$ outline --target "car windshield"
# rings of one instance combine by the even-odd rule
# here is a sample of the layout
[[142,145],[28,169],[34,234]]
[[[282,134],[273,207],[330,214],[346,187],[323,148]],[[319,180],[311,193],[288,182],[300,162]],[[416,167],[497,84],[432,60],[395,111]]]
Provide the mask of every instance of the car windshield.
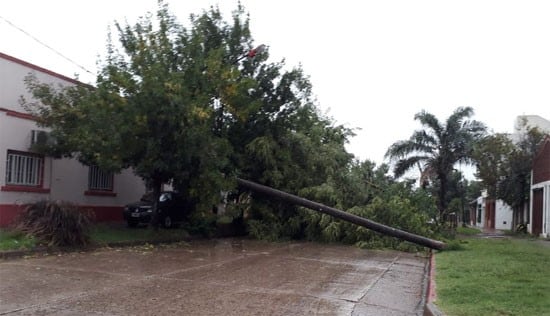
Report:
[[162,193],[159,198],[160,203],[161,202],[164,202],[171,199],[171,197],[170,193]]
[[147,193],[143,195],[140,200],[144,202],[152,202],[153,200],[153,194],[151,193]]

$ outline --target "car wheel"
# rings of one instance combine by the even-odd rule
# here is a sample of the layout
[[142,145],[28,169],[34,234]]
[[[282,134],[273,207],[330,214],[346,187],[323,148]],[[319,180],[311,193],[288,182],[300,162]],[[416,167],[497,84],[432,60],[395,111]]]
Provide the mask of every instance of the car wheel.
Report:
[[138,226],[138,222],[136,221],[128,220],[127,223],[128,227],[134,228]]
[[163,226],[166,228],[171,228],[173,226],[173,222],[170,216],[169,217],[168,215],[164,217],[163,222]]

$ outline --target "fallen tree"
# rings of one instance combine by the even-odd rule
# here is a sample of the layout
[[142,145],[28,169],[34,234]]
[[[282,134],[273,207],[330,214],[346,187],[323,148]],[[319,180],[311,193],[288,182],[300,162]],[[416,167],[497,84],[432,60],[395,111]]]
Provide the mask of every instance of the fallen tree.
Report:
[[350,222],[357,225],[362,226],[382,234],[398,238],[433,249],[441,250],[445,248],[446,244],[442,242],[414,234],[375,222],[371,220],[361,217],[315,202],[269,187],[247,180],[237,178],[238,185],[253,191],[284,200],[284,201],[299,205],[318,212],[324,213],[342,220]]

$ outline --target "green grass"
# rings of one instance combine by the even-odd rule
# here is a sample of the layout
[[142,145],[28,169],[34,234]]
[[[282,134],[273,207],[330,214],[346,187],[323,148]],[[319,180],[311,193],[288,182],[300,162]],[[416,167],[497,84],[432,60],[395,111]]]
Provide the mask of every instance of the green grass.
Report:
[[7,229],[0,229],[0,251],[11,250],[26,249],[30,249],[36,246],[36,239],[25,234],[20,232]]
[[[133,228],[128,228],[121,224],[97,224],[92,226],[90,234],[92,244],[99,245],[104,245],[109,243],[124,242],[146,242],[182,240],[189,236],[186,230],[177,228],[175,229],[160,229],[156,231],[147,227]],[[13,250],[30,250],[39,243],[36,239],[25,234],[17,231],[5,229],[0,229],[0,251]]]
[[476,235],[481,233],[481,231],[479,229],[470,227],[457,227],[456,231],[458,234],[465,235]]
[[437,298],[436,303],[443,312],[450,316],[471,315],[550,315],[550,247],[543,245],[538,241],[523,239],[471,239],[462,244],[464,251],[446,251],[436,254],[436,288]]
[[160,229],[156,231],[147,227],[130,228],[120,225],[97,224],[90,231],[91,239],[93,244],[104,244],[118,242],[160,241],[171,240],[181,240],[189,236],[186,230],[178,228],[172,229]]

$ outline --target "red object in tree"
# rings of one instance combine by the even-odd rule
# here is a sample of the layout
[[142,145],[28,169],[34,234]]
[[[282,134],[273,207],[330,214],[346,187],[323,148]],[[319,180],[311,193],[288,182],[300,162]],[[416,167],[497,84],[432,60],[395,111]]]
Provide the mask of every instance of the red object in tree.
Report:
[[253,58],[254,57],[259,53],[263,52],[265,48],[265,45],[263,44],[251,50],[247,53],[247,57],[249,58]]

